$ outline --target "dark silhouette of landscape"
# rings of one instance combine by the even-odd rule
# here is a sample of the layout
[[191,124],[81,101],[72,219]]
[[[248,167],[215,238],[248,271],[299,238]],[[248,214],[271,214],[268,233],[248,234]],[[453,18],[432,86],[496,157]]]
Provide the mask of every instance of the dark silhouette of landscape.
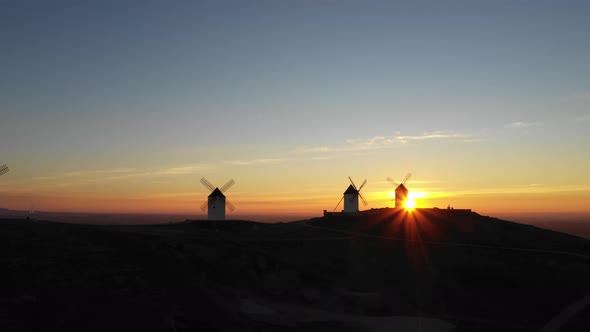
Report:
[[[223,331],[375,331],[388,330],[429,331],[538,331],[551,323],[553,319],[590,293],[590,241],[579,237],[480,215],[474,212],[442,209],[384,209],[374,214],[361,217],[338,215],[284,223],[260,223],[238,220],[219,221],[189,220],[147,225],[87,225],[39,220],[32,217],[0,220],[0,255],[2,295],[0,330],[73,331],[189,331],[200,330]],[[564,319],[558,318],[553,321],[563,331],[584,331],[590,329],[589,309],[585,308]]]

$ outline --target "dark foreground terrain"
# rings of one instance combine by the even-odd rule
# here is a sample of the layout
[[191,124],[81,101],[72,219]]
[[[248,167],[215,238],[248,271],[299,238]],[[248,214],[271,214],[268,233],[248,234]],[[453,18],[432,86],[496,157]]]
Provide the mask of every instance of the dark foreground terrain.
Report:
[[[208,222],[200,221],[148,226],[93,226],[26,220],[0,220],[0,331],[371,331],[538,331],[569,306],[590,294],[590,240],[533,227],[480,216],[474,213],[455,213],[445,210],[422,210],[412,213],[393,211],[365,218],[321,218],[292,223],[260,224],[243,221]],[[590,331],[590,307],[559,323],[560,331]]]

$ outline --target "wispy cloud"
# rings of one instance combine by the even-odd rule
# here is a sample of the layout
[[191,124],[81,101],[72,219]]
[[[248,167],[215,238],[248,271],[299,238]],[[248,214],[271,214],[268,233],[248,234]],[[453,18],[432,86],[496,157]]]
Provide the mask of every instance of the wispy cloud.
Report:
[[462,142],[467,143],[479,141],[479,138],[474,136],[450,131],[437,131],[414,135],[403,135],[398,132],[391,136],[376,136],[368,138],[350,138],[345,140],[339,145],[328,146],[324,145],[318,146],[302,146],[296,147],[292,150],[287,152],[288,158],[276,158],[286,154],[281,154],[265,158],[227,161],[227,163],[237,166],[264,165],[268,165],[281,164],[289,162],[298,162],[314,160],[326,160],[338,158],[342,152],[360,152],[370,150],[374,150],[392,147],[397,145],[401,146],[413,142],[423,141],[444,142]]
[[161,175],[174,175],[185,174],[194,173],[205,169],[208,167],[205,165],[190,165],[188,166],[174,167],[172,168],[164,169],[154,173],[154,174]]
[[293,152],[300,153],[312,153],[345,152],[369,150],[373,150],[408,144],[412,142],[426,141],[437,142],[462,142],[466,143],[479,141],[479,138],[471,135],[449,131],[437,131],[414,135],[404,135],[397,133],[391,136],[375,136],[368,138],[350,138],[345,140],[343,144],[331,147],[324,146],[312,147],[305,146],[296,148]]
[[207,165],[201,164],[194,164],[168,168],[154,169],[135,169],[123,168],[96,170],[84,170],[59,174],[48,176],[37,177],[33,179],[37,181],[70,180],[75,180],[71,183],[81,183],[78,179],[85,183],[102,181],[115,180],[129,178],[135,178],[153,176],[169,176],[187,174],[198,172],[207,168]]
[[309,160],[327,160],[334,159],[334,156],[332,155],[329,155],[325,156],[318,156],[309,158]]
[[515,122],[509,123],[504,126],[506,128],[527,128],[540,127],[544,126],[544,123],[542,122],[536,121],[538,122],[524,122],[519,121]]
[[580,116],[575,119],[576,122],[580,122],[589,121],[590,119],[590,114],[588,114]]
[[295,148],[295,152],[300,153],[316,153],[329,152],[330,150],[330,148],[326,146],[308,147],[306,146],[303,146]]
[[153,199],[172,199],[179,200],[177,199],[193,200],[197,197],[203,197],[203,192],[201,191],[197,191],[195,192],[176,192],[154,193],[148,193],[143,195],[143,197]]
[[404,135],[398,134],[391,136],[376,136],[366,139],[350,139],[346,140],[347,145],[370,148],[377,148],[400,144],[405,144],[414,141],[461,141],[474,138],[472,136],[460,133],[449,131],[437,131],[435,132],[425,133],[417,135]]
[[402,143],[406,143],[410,141],[434,140],[459,140],[472,139],[471,137],[464,134],[446,131],[437,131],[439,132],[426,133],[419,135],[403,136],[401,135],[395,136],[396,140]]
[[231,161],[230,163],[234,165],[242,166],[253,165],[276,164],[278,164],[286,162],[291,160],[292,159],[284,158],[267,158],[265,159],[241,160]]
[[70,172],[55,175],[36,177],[32,179],[42,181],[60,179],[66,178],[87,177],[100,177],[126,174],[131,173],[137,170],[132,169],[122,168],[118,168],[114,169],[92,170],[85,170]]

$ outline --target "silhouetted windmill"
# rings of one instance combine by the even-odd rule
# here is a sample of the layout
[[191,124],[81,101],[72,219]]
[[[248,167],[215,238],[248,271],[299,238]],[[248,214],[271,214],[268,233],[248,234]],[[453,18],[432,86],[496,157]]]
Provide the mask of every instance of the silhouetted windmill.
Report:
[[396,187],[395,192],[395,207],[397,208],[401,208],[405,207],[405,203],[408,197],[408,190],[405,186],[405,183],[409,180],[412,175],[411,173],[408,173],[401,183],[399,184],[395,182],[392,178],[388,177],[386,180],[390,182]]
[[0,176],[8,172],[9,170],[9,169],[6,165],[2,165],[1,167],[0,165]]
[[232,178],[220,189],[214,186],[206,179],[202,178],[200,181],[207,189],[211,190],[211,194],[208,196],[208,200],[200,207],[202,211],[208,210],[208,220],[225,220],[225,211],[226,207],[231,211],[235,211],[235,206],[228,201],[223,193],[236,183]]
[[367,202],[360,192],[362,188],[363,188],[367,181],[366,178],[359,188],[357,188],[350,176],[348,178],[351,183],[344,193],[342,198],[338,203],[334,210],[335,211],[344,199],[344,212],[358,212],[359,210],[358,198],[360,197],[365,207],[368,203]]

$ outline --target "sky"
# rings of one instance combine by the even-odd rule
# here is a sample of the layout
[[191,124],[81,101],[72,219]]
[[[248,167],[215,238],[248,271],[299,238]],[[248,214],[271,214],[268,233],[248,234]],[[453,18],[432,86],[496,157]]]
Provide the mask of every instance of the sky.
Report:
[[199,213],[209,191],[198,182],[203,176],[219,187],[232,178],[237,182],[226,194],[239,213],[316,216],[335,207],[353,177],[357,185],[368,179],[362,193],[372,209],[393,205],[393,187],[385,178],[402,179],[408,172],[413,174],[407,185],[420,207],[470,208],[484,214],[541,212],[590,213],[590,152],[590,1],[58,1],[0,1],[0,163],[11,167],[0,179],[0,208],[77,212]]

